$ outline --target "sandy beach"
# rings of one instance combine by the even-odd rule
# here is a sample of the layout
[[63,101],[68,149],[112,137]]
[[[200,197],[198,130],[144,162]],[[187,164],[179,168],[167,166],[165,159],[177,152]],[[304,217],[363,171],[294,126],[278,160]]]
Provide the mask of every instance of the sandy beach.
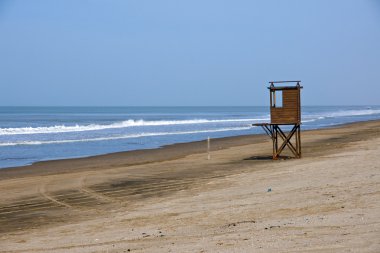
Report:
[[206,142],[177,144],[157,149],[118,153],[87,158],[42,162],[29,166],[0,170],[0,252],[380,252],[380,121],[370,121],[317,130],[302,132],[303,158],[272,161],[270,157],[272,152],[270,139],[264,135],[224,138],[211,141],[211,159],[207,161]]

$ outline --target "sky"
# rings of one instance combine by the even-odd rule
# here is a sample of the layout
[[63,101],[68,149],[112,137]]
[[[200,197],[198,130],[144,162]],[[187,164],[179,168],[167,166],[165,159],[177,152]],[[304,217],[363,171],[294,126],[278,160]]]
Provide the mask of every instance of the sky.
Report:
[[303,85],[302,105],[380,105],[380,0],[261,0],[193,0],[189,1],[167,0],[63,0],[59,1],[43,0],[0,0],[0,105],[5,106],[215,106],[234,106],[269,105],[268,82],[275,80],[301,80]]

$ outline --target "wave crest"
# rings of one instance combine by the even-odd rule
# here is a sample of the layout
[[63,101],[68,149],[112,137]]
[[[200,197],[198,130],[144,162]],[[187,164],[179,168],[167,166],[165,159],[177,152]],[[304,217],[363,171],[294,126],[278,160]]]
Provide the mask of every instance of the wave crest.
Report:
[[170,121],[160,120],[156,121],[134,120],[128,120],[114,123],[106,125],[93,124],[87,125],[77,125],[71,126],[61,125],[42,127],[32,127],[10,128],[0,128],[0,135],[20,135],[37,134],[60,133],[74,132],[93,131],[133,127],[148,126],[156,126],[179,125],[198,124],[217,123],[240,122],[252,122],[256,121],[269,120],[256,118],[254,119],[232,119],[210,120],[204,119],[182,120],[174,120]]
[[248,130],[252,128],[251,126],[248,127],[239,127],[229,128],[213,129],[193,131],[189,131],[167,132],[155,132],[157,133],[152,132],[136,134],[116,136],[84,139],[74,139],[62,140],[40,141],[24,141],[14,142],[0,143],[0,146],[8,146],[31,145],[55,144],[71,143],[84,142],[106,141],[113,140],[127,139],[145,137],[175,135],[195,134],[202,133],[224,132],[231,131],[237,131]]

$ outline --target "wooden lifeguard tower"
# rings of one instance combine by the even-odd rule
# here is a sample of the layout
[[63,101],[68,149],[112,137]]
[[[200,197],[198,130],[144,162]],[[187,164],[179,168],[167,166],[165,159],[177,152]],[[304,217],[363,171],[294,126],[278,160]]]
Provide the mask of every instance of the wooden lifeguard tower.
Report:
[[[301,158],[301,106],[300,95],[302,87],[300,84],[301,81],[273,81],[268,83],[271,85],[268,88],[270,92],[270,113],[271,123],[263,123],[253,124],[253,126],[261,126],[271,138],[273,142],[273,159],[278,159],[286,146],[293,154],[295,158]],[[290,126],[291,130],[288,132],[283,131],[280,126]]]

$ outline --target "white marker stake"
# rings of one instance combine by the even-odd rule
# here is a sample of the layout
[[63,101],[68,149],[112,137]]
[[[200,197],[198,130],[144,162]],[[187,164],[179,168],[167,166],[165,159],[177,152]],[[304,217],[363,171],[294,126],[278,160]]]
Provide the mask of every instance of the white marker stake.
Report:
[[208,137],[207,142],[207,148],[208,158],[206,159],[210,160],[210,137]]

